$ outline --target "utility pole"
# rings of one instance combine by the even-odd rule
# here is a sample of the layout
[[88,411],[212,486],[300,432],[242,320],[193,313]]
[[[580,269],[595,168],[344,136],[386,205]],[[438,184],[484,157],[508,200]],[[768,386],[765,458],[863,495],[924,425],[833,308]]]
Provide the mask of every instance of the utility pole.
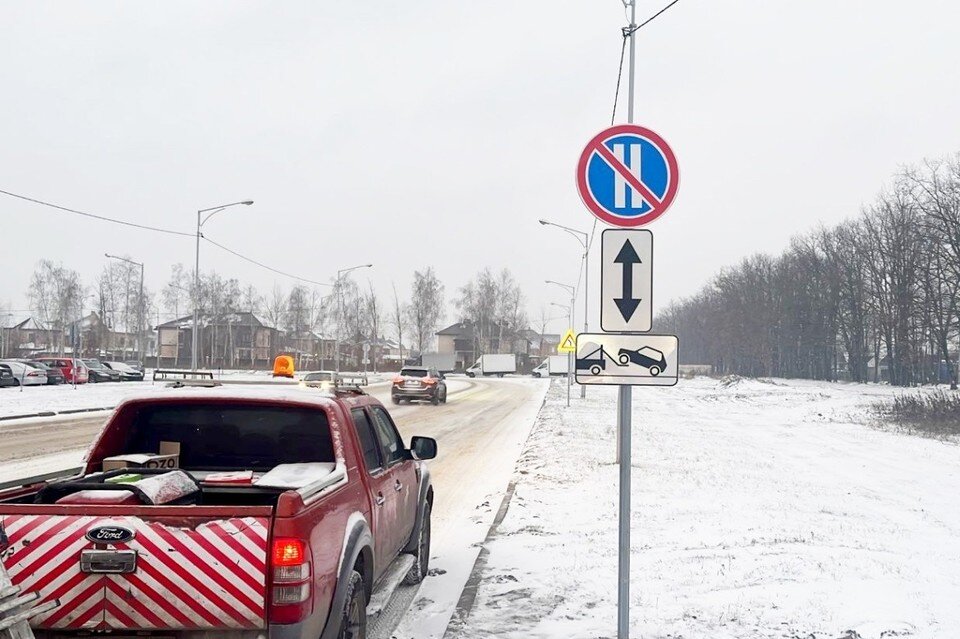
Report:
[[[617,405],[619,458],[619,507],[618,616],[618,639],[628,639],[630,632],[629,620],[630,598],[631,500],[631,472],[632,386],[622,384],[618,389],[618,401]],[[630,5],[629,44],[628,88],[628,123],[634,124],[635,67],[636,13],[636,0],[623,0]]]

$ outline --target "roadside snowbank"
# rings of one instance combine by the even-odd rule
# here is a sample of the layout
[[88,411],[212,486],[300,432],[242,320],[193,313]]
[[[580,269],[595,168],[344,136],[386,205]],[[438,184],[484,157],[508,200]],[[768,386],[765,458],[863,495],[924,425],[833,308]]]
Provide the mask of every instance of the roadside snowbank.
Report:
[[[960,636],[960,446],[865,426],[871,405],[900,391],[886,387],[805,382],[740,380],[725,385],[708,378],[696,378],[671,389],[635,389],[632,539],[632,631],[636,637],[731,638],[775,637],[813,639]],[[475,605],[458,637],[611,637],[616,635],[617,467],[615,463],[615,388],[588,388],[588,398],[565,410],[563,384],[555,382],[516,470],[516,493],[493,541]]]

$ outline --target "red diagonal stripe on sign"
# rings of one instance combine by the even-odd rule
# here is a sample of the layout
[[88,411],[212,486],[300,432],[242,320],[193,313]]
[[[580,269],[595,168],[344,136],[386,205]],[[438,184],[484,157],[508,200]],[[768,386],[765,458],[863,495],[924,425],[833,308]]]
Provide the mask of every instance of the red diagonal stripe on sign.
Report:
[[[265,558],[258,558],[233,534],[228,531],[221,526],[211,523],[208,529],[216,535],[221,541],[228,542],[231,550],[235,551],[239,554],[254,568],[260,572],[264,572],[266,568],[265,562]],[[263,546],[263,541],[257,545]]]
[[[23,566],[20,570],[27,575],[33,574],[40,567],[48,562],[66,563],[69,558],[61,558],[60,555],[84,537],[81,535],[67,534],[58,542],[51,545],[54,539],[47,540],[43,547],[43,553],[37,557],[29,564]],[[79,557],[79,548],[76,552],[77,557]]]
[[[150,529],[158,534],[181,554],[185,560],[193,564],[199,573],[215,582],[237,600],[260,618],[263,618],[263,606],[257,604],[219,572],[210,568],[208,562],[200,558],[188,547],[167,530],[158,527]],[[256,584],[255,591],[263,591],[264,584]],[[195,537],[191,537],[192,541],[197,541]],[[230,574],[236,574],[232,569]],[[230,565],[225,567],[230,570]],[[159,557],[162,561],[164,557]]]
[[[157,607],[162,609],[173,618],[177,620],[186,628],[192,628],[196,627],[196,623],[184,614],[174,603],[147,584],[134,573],[129,573],[125,577],[129,584],[141,592]],[[137,598],[131,598],[126,601],[137,602]],[[119,586],[111,581],[107,583]],[[114,593],[118,592],[113,588]]]
[[[53,567],[39,579],[29,585],[29,590],[34,591],[41,591],[54,581],[66,573],[71,571],[75,571],[75,575],[83,576],[79,569],[79,551],[65,558],[50,557]],[[28,577],[35,573],[26,573],[25,577]]]
[[613,170],[617,173],[650,204],[651,208],[657,208],[663,203],[650,189],[631,172],[629,168],[614,155],[603,143],[598,142],[593,145],[593,150],[597,152],[608,164]]
[[217,547],[201,535],[197,535],[189,538],[214,558],[234,575],[245,583],[256,592],[261,592],[264,587],[263,583],[236,564],[237,560],[228,557]]
[[[107,580],[106,588],[116,596],[121,598],[125,603],[142,617],[155,628],[165,628],[169,626],[168,622],[157,614],[143,601],[127,592],[120,584],[112,580]],[[166,611],[166,606],[161,605],[151,599],[147,599],[149,603],[156,607],[163,607]],[[191,621],[190,627],[194,627]],[[146,593],[143,598],[147,598]],[[139,586],[136,586],[139,591]]]
[[[105,612],[113,617],[120,624],[119,628],[130,629],[138,629],[140,624],[134,620],[123,611],[110,600],[105,600]],[[118,629],[118,628],[108,622],[108,624],[113,629]]]
[[89,608],[87,610],[71,621],[67,623],[66,627],[71,628],[82,628],[87,623],[103,613],[104,607],[104,602],[101,600]]
[[[200,600],[166,575],[162,569],[151,562],[142,562],[139,568],[143,574],[152,578],[158,586],[169,592],[170,596],[197,615],[203,622],[213,627],[224,625],[224,620],[212,612],[208,607],[214,607],[219,610],[223,610],[222,603],[200,590],[197,594],[205,600]],[[232,610],[228,609],[224,611],[232,614]],[[192,621],[193,625],[197,625],[197,621]],[[179,573],[182,579],[183,574]],[[164,565],[169,567],[169,563]]]
[[25,544],[26,539],[22,534],[20,537],[22,546],[20,551],[15,553],[10,557],[9,561],[15,563],[21,563],[28,557],[41,550],[47,547],[53,538],[59,533],[74,523],[78,519],[73,517],[62,517],[52,526],[48,529],[40,533],[42,538],[31,540],[30,545]]
[[[81,592],[67,600],[60,601],[61,605],[53,611],[51,615],[44,620],[43,625],[47,627],[55,627],[61,620],[72,612],[80,605],[87,602],[93,598],[98,597],[102,598],[102,591],[103,587],[102,580],[98,578],[93,581],[88,587]],[[102,600],[92,606],[93,609],[100,610],[102,606]],[[73,625],[76,620],[67,623],[67,627],[79,627]],[[87,575],[81,575],[84,579]]]
[[[226,615],[242,625],[248,625],[250,621],[246,619],[229,604],[213,593],[202,586],[198,586],[196,580],[187,578],[182,570],[175,571],[182,579],[196,590],[198,594],[205,601],[198,601],[192,593],[188,592],[173,580],[159,567],[150,562],[144,562],[140,567],[170,593],[192,610],[202,619],[213,627],[222,626],[226,620],[216,614],[207,607],[211,607],[222,614]],[[169,562],[164,562],[163,566],[172,569],[173,565]]]
[[203,618],[215,626],[220,625],[223,621],[208,610],[191,595],[180,590],[178,586],[167,577],[159,568],[154,566],[152,560],[156,559],[193,588],[219,610],[226,613],[244,625],[248,625],[250,621],[234,610],[234,606],[228,603],[195,576],[204,574],[193,565],[194,573],[187,569],[178,561],[162,561],[163,552],[143,533],[137,539],[138,543],[149,552],[150,556],[140,563],[140,567],[150,572],[151,576],[166,587],[174,591]]

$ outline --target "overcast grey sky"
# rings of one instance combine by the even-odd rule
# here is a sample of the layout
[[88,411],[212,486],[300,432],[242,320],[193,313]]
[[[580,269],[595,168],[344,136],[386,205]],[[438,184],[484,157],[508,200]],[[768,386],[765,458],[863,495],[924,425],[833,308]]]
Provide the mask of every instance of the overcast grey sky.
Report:
[[[446,284],[448,300],[479,268],[509,266],[524,286],[530,315],[565,296],[542,280],[576,281],[579,261],[575,239],[537,224],[539,216],[589,231],[593,220],[574,190],[574,170],[580,149],[610,118],[625,12],[619,0],[302,2],[167,2],[0,2],[0,131],[0,188],[92,212],[191,232],[197,209],[248,198],[257,204],[221,213],[205,230],[211,238],[262,261],[312,279],[328,280],[338,268],[370,261],[376,268],[364,275],[386,296],[393,281],[405,294],[414,269],[432,265]],[[637,121],[664,135],[678,155],[682,180],[675,206],[655,223],[655,306],[696,291],[718,269],[756,251],[777,252],[796,234],[855,215],[901,165],[960,151],[960,4],[944,0],[682,1],[638,34]],[[158,291],[176,261],[192,267],[194,242],[78,218],[0,196],[0,301],[25,309],[28,278],[39,258],[59,260],[92,283],[110,251],[145,261],[147,285]],[[288,281],[206,245],[200,265],[267,290]],[[651,15],[667,1],[639,0],[638,16]]]

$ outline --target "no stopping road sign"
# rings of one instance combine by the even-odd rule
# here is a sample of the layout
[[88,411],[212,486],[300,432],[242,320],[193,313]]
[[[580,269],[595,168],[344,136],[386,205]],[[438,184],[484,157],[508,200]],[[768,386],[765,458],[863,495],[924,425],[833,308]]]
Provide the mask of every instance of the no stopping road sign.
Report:
[[594,137],[586,146],[579,159],[577,170],[577,187],[583,202],[596,217],[609,224],[622,227],[643,226],[655,220],[667,210],[675,198],[679,182],[679,171],[675,155],[667,143],[653,131],[634,124],[623,124],[606,129]]

